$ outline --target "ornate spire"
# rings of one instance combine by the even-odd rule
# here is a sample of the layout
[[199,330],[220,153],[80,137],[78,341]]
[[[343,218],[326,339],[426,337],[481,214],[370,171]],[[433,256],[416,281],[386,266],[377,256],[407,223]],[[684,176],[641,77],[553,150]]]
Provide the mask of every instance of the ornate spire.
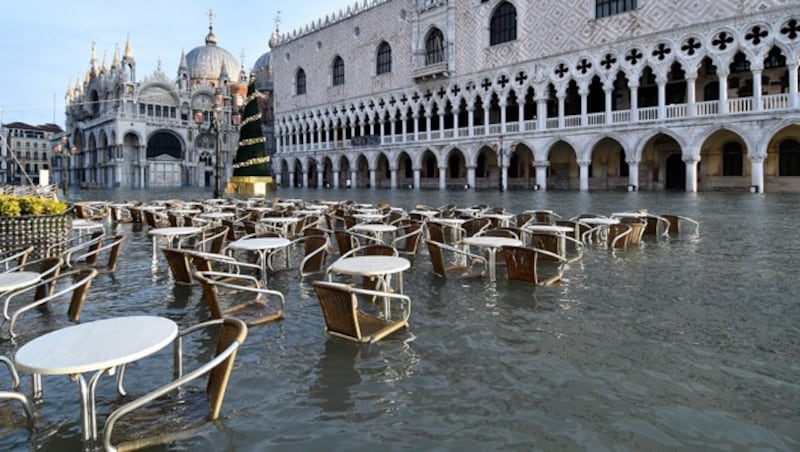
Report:
[[246,82],[247,80],[247,74],[245,68],[245,54],[244,49],[242,49],[240,57],[241,62],[240,67],[239,81],[242,82]]
[[206,45],[215,46],[217,45],[217,39],[213,31],[213,20],[214,14],[212,9],[209,9],[208,15],[209,17],[209,32],[206,37],[205,40]]
[[99,72],[97,64],[96,49],[96,44],[93,40],[91,48],[90,69],[89,73],[87,73],[87,82],[89,78],[98,75]]
[[280,22],[280,11],[277,11],[274,21],[275,23],[275,28],[269,41],[268,42],[268,46],[272,49],[278,45],[280,41],[280,34],[279,30]]
[[102,62],[100,67],[101,73],[107,72],[108,70],[107,59],[106,61],[107,52],[105,51],[104,50]]
[[112,59],[111,69],[115,70],[119,68],[120,61],[119,60],[119,48],[118,44],[115,44],[115,48],[114,53]]
[[179,72],[186,71],[188,71],[188,62],[185,53],[184,49],[182,49],[179,66]]
[[128,35],[126,39],[126,42],[124,51],[123,55],[123,59],[132,60],[134,59],[133,53],[131,48],[130,39],[130,35]]

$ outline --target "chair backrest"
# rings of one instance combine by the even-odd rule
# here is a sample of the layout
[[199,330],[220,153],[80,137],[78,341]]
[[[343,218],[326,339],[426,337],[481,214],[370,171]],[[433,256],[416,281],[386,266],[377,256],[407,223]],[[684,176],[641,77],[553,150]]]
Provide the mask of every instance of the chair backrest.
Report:
[[[180,332],[175,344],[175,357],[176,379],[161,386],[119,407],[109,415],[106,421],[103,434],[103,445],[106,450],[128,450],[172,442],[185,436],[185,431],[173,432],[166,428],[159,429],[155,437],[145,437],[132,431],[132,441],[113,445],[114,427],[121,417],[164,395],[174,393],[176,389],[207,374],[205,391],[208,403],[208,420],[218,419],[238,351],[247,336],[247,325],[237,318],[226,318],[212,320],[195,325]],[[217,327],[215,353],[211,359],[189,372],[183,373],[183,363],[185,337],[196,332],[209,330]],[[182,394],[192,394],[190,390]],[[164,422],[173,420],[164,418]]]
[[[55,276],[41,280],[35,284],[6,295],[4,307],[4,315],[9,318],[8,327],[9,335],[13,338],[18,336],[15,326],[20,316],[35,308],[43,307],[48,303],[65,295],[70,295],[70,301],[67,311],[68,319],[74,322],[80,321],[80,314],[92,281],[98,273],[96,269],[82,269],[63,272]],[[39,288],[44,285],[45,291]]]
[[434,222],[427,222],[426,226],[430,240],[440,243],[445,243],[445,239],[444,228],[442,224]]
[[357,310],[357,301],[352,293],[347,291],[342,285],[329,283],[322,281],[314,281],[313,283],[323,315],[327,331],[355,339],[360,342],[362,337],[358,321]]
[[639,244],[645,231],[648,221],[643,218],[636,218],[627,217],[619,219],[621,223],[631,226],[630,236],[628,240],[629,240],[629,244]]
[[416,254],[421,237],[423,232],[421,223],[409,223],[402,226],[401,233],[393,242],[394,247],[398,249],[399,252],[411,255]]
[[340,255],[344,254],[351,251],[354,247],[354,241],[352,235],[342,230],[335,230],[334,235]]
[[467,237],[475,235],[482,231],[491,227],[492,223],[491,219],[487,218],[471,218],[473,219],[466,220],[461,226],[464,230]]
[[430,259],[433,269],[434,273],[442,277],[447,277],[447,271],[442,250],[440,246],[440,242],[432,240],[426,240],[426,243]]
[[34,250],[34,246],[30,245],[29,246],[17,248],[9,250],[4,250],[0,255],[0,263],[3,267],[3,270],[7,270],[13,267],[24,265],[30,255]]
[[325,267],[328,244],[327,236],[321,235],[311,235],[303,238],[304,244],[304,256],[301,262],[299,270],[301,278],[309,274],[323,272]]
[[105,237],[98,241],[91,243],[88,248],[87,252],[78,257],[78,263],[82,261],[85,265],[96,268],[98,256],[104,251],[108,251],[108,257],[103,270],[112,273],[116,271],[117,263],[120,254],[122,243],[125,239],[124,235],[119,234],[112,237]]
[[537,262],[539,255],[535,249],[524,247],[504,246],[502,250],[507,267],[507,278],[510,280],[527,282],[533,284],[539,284],[537,269]]
[[18,401],[22,406],[27,418],[29,428],[33,427],[34,418],[34,414],[31,402],[25,394],[19,391],[20,380],[19,375],[12,361],[8,357],[0,355],[0,363],[5,365],[11,379],[11,387],[12,391],[0,391],[0,400],[11,400]]
[[178,249],[169,247],[160,248],[165,257],[174,280],[178,284],[188,285],[192,284],[191,269],[186,249]]
[[526,223],[532,220],[533,218],[533,214],[531,213],[522,213],[515,215],[515,223],[517,227],[521,227]]
[[630,243],[630,235],[632,228],[630,225],[621,223],[617,224],[608,225],[607,238],[607,243],[609,248],[614,249],[626,249]]
[[482,236],[503,237],[516,239],[520,238],[521,231],[518,229],[507,227],[498,227],[484,230],[478,234]]
[[[541,233],[531,233],[531,241],[532,247],[545,250],[557,254],[559,253],[559,238],[555,234]],[[543,255],[538,258],[550,260],[554,259],[547,255]]]

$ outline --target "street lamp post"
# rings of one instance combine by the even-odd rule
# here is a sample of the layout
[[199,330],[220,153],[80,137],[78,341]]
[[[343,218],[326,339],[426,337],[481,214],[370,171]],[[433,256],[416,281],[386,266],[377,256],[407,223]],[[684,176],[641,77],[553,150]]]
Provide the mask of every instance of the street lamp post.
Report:
[[59,142],[54,147],[54,153],[60,157],[62,164],[62,183],[64,196],[66,196],[69,182],[69,169],[71,157],[77,153],[77,146],[70,146],[68,136],[64,135]]
[[503,147],[503,136],[501,135],[498,139],[498,144],[493,145],[493,150],[497,153],[499,161],[499,192],[503,192],[505,187],[504,186],[504,157],[510,157],[515,151],[515,146],[512,145],[507,152]]
[[[223,193],[222,184],[223,171],[222,150],[222,133],[229,131],[229,125],[224,122],[224,114],[225,99],[219,87],[215,89],[212,108],[213,113],[210,119],[208,128],[204,130],[201,127],[205,121],[203,110],[194,110],[194,119],[200,132],[214,133],[215,137],[215,187],[213,195],[214,198],[221,198]],[[234,110],[231,116],[231,122],[233,126],[239,126],[240,114]]]

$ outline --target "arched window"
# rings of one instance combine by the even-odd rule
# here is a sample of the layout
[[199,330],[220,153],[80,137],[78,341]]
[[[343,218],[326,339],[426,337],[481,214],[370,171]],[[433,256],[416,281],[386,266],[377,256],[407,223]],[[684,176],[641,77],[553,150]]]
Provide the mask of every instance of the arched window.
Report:
[[737,142],[727,142],[723,148],[723,162],[722,176],[742,176],[743,172],[742,168],[743,164],[743,153],[741,144]]
[[517,24],[516,9],[511,3],[503,2],[497,8],[492,16],[490,23],[490,45],[494,45],[510,41],[516,40],[517,36]]
[[390,73],[392,68],[392,61],[391,48],[389,44],[385,41],[380,44],[377,53],[376,74],[378,75],[386,73]]
[[426,65],[430,65],[440,63],[444,61],[444,38],[442,33],[439,29],[435,28],[429,32],[426,41],[426,59],[425,61]]
[[296,94],[301,95],[306,93],[306,75],[304,70],[301,68],[297,70],[295,83],[296,87]]
[[344,61],[340,56],[336,56],[333,62],[332,71],[332,82],[333,86],[343,85],[345,81],[345,74]]
[[793,139],[788,139],[781,142],[779,149],[779,176],[800,176],[800,142]]

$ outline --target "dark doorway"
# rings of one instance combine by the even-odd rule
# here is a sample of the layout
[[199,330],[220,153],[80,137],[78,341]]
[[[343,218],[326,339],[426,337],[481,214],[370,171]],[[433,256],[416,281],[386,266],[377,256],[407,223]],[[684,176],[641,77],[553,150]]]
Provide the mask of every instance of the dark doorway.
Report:
[[671,154],[666,161],[666,176],[665,189],[670,190],[685,190],[686,186],[686,173],[685,164],[682,159],[680,154]]

